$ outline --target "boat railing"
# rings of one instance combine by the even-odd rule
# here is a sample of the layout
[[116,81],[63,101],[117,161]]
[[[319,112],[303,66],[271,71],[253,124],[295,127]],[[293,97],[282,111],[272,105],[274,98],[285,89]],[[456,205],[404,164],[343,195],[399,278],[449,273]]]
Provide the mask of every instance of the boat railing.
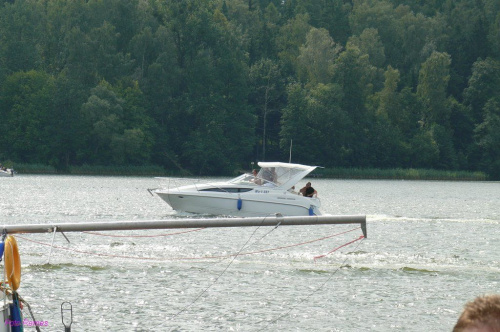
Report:
[[[229,193],[233,192],[228,191],[221,187],[220,187],[218,183],[209,182],[205,182],[201,179],[193,178],[174,178],[164,177],[160,178],[158,177],[156,178],[165,181],[167,181],[167,185],[162,186],[158,189],[165,189],[169,191],[175,190],[180,191],[180,187],[188,185],[193,185],[198,192],[202,190],[197,186],[202,185],[210,185],[223,191]],[[151,192],[157,189],[148,189]]]
[[203,180],[195,178],[188,178],[162,177],[157,177],[155,178],[161,181],[167,182],[166,186],[161,184],[159,188],[151,189],[149,190],[165,189],[169,190],[176,189],[182,186],[194,184],[192,185],[195,185]]

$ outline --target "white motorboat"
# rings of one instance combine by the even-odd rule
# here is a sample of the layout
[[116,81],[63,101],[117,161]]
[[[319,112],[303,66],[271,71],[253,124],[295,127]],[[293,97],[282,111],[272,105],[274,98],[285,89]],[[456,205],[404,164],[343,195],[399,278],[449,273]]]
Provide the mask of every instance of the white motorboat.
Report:
[[14,176],[14,170],[12,169],[4,168],[0,168],[0,177],[5,177],[9,176],[10,177]]
[[266,216],[278,214],[285,216],[296,216],[321,215],[320,209],[321,203],[318,197],[304,197],[294,190],[294,186],[317,167],[297,164],[274,162],[259,162],[260,170],[257,175],[249,174],[244,174],[226,182],[187,185],[173,188],[162,188],[152,190],[176,211],[180,211],[200,214],[221,215],[247,217],[258,216]]

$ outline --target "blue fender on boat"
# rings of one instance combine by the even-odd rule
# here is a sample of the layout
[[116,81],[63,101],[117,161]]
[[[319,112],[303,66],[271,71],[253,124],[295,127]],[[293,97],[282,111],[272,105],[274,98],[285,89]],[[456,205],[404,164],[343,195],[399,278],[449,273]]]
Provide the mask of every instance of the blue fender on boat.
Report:
[[4,242],[1,242],[0,245],[0,259],[2,259],[4,252]]
[[314,213],[314,209],[312,205],[311,205],[309,209],[309,214],[310,216],[314,216],[315,214]]
[[242,199],[239,197],[237,201],[237,209],[240,210],[241,210],[242,206]]
[[23,332],[24,330],[23,325],[23,321],[17,293],[14,292],[13,301],[12,305],[11,303],[10,305],[11,315],[11,326],[11,331],[14,332]]

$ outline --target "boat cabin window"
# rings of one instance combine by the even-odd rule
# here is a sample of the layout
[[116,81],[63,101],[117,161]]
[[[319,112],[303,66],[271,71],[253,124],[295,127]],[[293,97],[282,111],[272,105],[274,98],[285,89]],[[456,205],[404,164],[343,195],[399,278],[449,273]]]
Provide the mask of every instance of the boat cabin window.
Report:
[[213,188],[201,189],[200,191],[219,192],[220,192],[239,193],[251,191],[253,189],[251,188],[239,188],[232,187],[228,188]]

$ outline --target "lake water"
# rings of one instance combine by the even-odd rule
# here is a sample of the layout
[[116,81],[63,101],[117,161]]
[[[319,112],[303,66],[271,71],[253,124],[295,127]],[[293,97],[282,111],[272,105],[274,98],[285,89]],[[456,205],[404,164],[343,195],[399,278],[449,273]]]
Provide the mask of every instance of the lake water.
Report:
[[[465,303],[482,294],[499,293],[500,249],[500,183],[489,182],[397,181],[311,179],[322,200],[324,214],[367,214],[368,238],[340,249],[321,259],[313,259],[357,238],[362,232],[355,225],[233,228],[229,229],[131,231],[98,233],[68,233],[69,244],[60,233],[56,235],[51,253],[52,234],[16,235],[22,262],[22,280],[19,294],[31,304],[36,320],[48,321],[47,331],[63,331],[60,304],[67,300],[73,305],[73,331],[417,331],[451,331]],[[175,213],[159,198],[148,193],[147,189],[158,187],[157,179],[138,177],[20,176],[0,179],[0,222],[6,225],[32,223],[189,218],[193,216]],[[31,318],[25,308],[24,317]]]

